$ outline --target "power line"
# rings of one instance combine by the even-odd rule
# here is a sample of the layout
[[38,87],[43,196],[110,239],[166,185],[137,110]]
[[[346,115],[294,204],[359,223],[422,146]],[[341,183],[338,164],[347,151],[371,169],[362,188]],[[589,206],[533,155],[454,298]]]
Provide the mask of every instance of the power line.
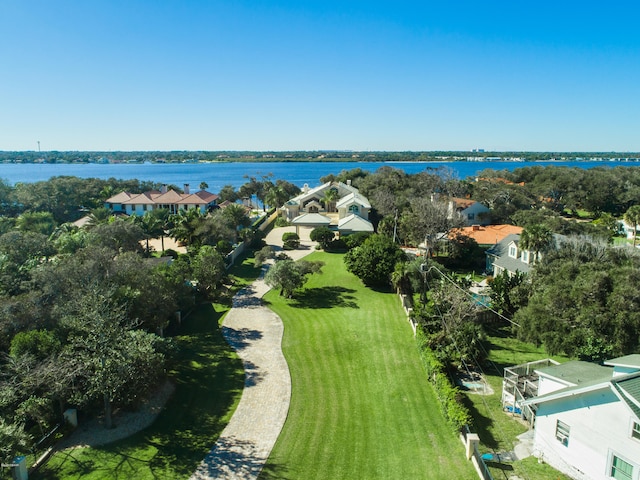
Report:
[[521,325],[505,316],[493,309],[490,305],[483,302],[477,299],[469,292],[460,286],[455,280],[451,278],[434,265],[431,265],[425,274],[432,269],[437,271],[448,281],[458,289],[463,292],[468,296],[473,299],[474,302],[484,307],[495,314],[502,319],[520,328]]
[[[436,310],[445,331],[451,340],[454,347],[460,357],[460,360],[469,377],[474,378],[464,358],[455,338],[451,333],[444,316],[438,304],[433,304]],[[512,449],[515,448],[514,442],[507,436],[500,426],[492,412],[484,396],[480,397],[487,413],[495,426],[502,441],[505,445],[509,445]],[[437,271],[454,286],[467,295],[474,301],[477,300],[468,292],[459,286],[456,282],[435,266],[432,265],[429,269],[424,272],[424,278],[426,286],[429,287],[426,275],[432,268]],[[481,375],[485,377],[485,372],[473,352],[469,352],[472,362]],[[520,465],[523,475],[529,480],[530,477],[524,465]],[[488,359],[488,353],[482,344],[481,339],[477,338],[479,344]],[[501,373],[495,363],[491,361],[491,363],[499,375]],[[499,455],[498,452],[493,451],[494,454]],[[516,325],[519,326],[516,322],[510,322]]]

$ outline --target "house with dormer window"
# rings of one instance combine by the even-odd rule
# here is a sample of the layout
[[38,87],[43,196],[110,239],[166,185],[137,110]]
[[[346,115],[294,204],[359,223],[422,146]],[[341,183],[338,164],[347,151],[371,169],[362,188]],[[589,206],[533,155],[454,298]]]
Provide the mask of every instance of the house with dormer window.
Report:
[[[517,272],[524,273],[528,273],[534,264],[542,258],[543,252],[534,252],[528,249],[521,248],[521,234],[509,234],[485,252],[486,258],[486,272],[492,275],[496,276],[505,271],[512,275]],[[565,237],[558,234],[553,235],[552,247],[557,246]]]
[[[342,234],[347,234],[359,232],[373,232],[374,228],[369,219],[371,206],[367,198],[359,193],[358,189],[352,186],[349,182],[345,183],[339,182],[328,182],[312,189],[305,183],[300,194],[287,202],[282,208],[282,215],[294,225],[314,228],[320,226],[326,226]],[[327,198],[327,192],[331,192],[336,200],[330,201]]]
[[606,480],[613,479],[640,480],[640,354],[633,354],[606,361],[602,366],[577,360],[536,370],[538,377],[537,395],[522,402],[523,407],[531,406],[535,412],[533,455],[576,480]]
[[486,251],[486,271],[496,276],[506,271],[513,276],[516,272],[527,273],[531,270],[533,255],[529,250],[519,248],[520,240],[520,234],[510,234],[497,243]]

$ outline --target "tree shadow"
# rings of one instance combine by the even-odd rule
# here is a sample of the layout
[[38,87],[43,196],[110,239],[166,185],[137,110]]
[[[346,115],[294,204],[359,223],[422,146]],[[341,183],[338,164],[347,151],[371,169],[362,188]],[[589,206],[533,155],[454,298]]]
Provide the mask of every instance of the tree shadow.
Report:
[[319,309],[325,309],[338,307],[353,308],[360,308],[355,301],[356,296],[352,295],[357,290],[336,286],[326,286],[324,287],[306,289],[303,294],[293,299],[291,303],[292,307],[300,308]]
[[263,373],[260,370],[253,362],[249,361],[244,361],[245,377],[245,387],[249,387],[256,386],[264,377]]
[[265,466],[266,458],[260,454],[258,446],[252,442],[231,438],[219,439],[195,473],[210,478],[254,478],[269,479],[283,478],[286,471],[283,466],[271,464]]
[[473,419],[473,426],[480,439],[481,444],[490,449],[497,449],[499,446],[498,442],[494,436],[490,429],[494,422],[491,418],[480,414],[480,413],[471,401],[464,394],[463,399],[463,404],[468,409],[470,414]]
[[[513,466],[508,464],[492,461],[485,461],[486,466],[491,469],[491,472],[495,480],[499,480],[495,475],[500,475],[500,478],[504,478],[506,480],[511,478],[514,470]],[[501,473],[499,474],[496,472],[498,471]]]
[[240,351],[246,348],[252,343],[262,338],[263,336],[262,332],[253,329],[245,328],[236,329],[226,326],[222,326],[222,333],[229,345],[237,351]]
[[232,302],[232,306],[235,308],[259,306],[262,304],[260,297],[256,295],[256,291],[253,285],[251,285],[246,287],[241,290],[233,297]]

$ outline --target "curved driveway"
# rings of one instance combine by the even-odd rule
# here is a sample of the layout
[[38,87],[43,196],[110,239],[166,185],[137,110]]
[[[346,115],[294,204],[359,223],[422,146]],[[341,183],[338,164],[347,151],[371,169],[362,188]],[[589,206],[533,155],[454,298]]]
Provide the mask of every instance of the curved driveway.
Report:
[[[191,477],[192,480],[221,479],[237,480],[257,479],[281,431],[287,416],[291,393],[291,383],[289,370],[281,349],[283,326],[281,319],[261,303],[261,298],[270,289],[262,280],[267,267],[263,267],[262,276],[249,287],[239,292],[233,299],[233,307],[227,314],[223,323],[223,335],[236,351],[244,363],[245,375],[245,385],[240,402],[233,416],[210,452]],[[314,244],[308,238],[309,230],[301,229],[301,248],[288,254],[296,260],[312,252]],[[274,228],[266,238],[267,244],[281,248],[282,232],[292,231],[292,227]]]

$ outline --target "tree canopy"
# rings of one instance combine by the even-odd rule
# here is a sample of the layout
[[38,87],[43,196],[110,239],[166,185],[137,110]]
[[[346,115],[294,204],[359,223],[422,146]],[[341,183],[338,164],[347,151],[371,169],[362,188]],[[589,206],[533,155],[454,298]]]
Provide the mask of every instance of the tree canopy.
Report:
[[345,255],[344,259],[347,270],[354,274],[362,280],[365,285],[372,286],[389,286],[391,279],[391,275],[395,268],[396,263],[403,261],[406,258],[404,252],[389,238],[383,235],[377,234],[373,234],[365,240],[362,244],[348,251]]
[[577,240],[564,242],[558,250],[548,252],[531,274],[531,294],[526,305],[515,313],[514,320],[521,325],[517,332],[522,339],[543,345],[550,354],[562,353],[589,360],[598,360],[640,352],[640,296],[634,286],[640,279],[640,258],[634,250],[618,249]]

